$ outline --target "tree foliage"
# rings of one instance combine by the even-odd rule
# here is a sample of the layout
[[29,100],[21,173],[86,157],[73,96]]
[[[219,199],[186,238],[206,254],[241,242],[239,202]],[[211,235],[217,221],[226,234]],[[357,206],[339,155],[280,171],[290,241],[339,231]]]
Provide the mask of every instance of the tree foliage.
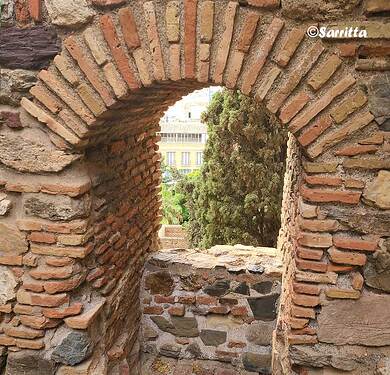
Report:
[[179,182],[177,189],[184,195],[189,213],[188,231],[193,246],[209,247],[215,244],[241,244],[257,246],[275,246],[280,224],[280,215],[286,152],[287,132],[268,117],[256,102],[237,91],[224,90],[215,94],[207,110],[203,115],[203,121],[207,123],[209,136],[204,155],[204,162],[199,176]]

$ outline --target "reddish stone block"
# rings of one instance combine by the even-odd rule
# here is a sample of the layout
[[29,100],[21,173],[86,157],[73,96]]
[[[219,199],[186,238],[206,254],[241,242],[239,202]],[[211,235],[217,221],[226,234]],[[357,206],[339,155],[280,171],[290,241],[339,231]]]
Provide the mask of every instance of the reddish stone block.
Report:
[[259,18],[258,14],[254,12],[249,12],[251,13],[248,13],[243,24],[243,25],[237,44],[237,50],[240,51],[247,53],[249,51],[254,34],[256,30]]
[[168,309],[168,313],[172,316],[177,316],[181,317],[185,315],[185,307],[183,306],[174,306]]
[[25,24],[29,22],[30,18],[29,10],[27,2],[27,0],[16,0],[15,5],[15,11],[16,21],[20,23]]
[[154,295],[154,302],[160,304],[174,304],[175,302],[176,297],[174,296]]
[[209,313],[220,314],[225,315],[229,313],[230,309],[229,307],[225,306],[214,306],[209,308]]
[[17,129],[22,128],[22,125],[20,119],[20,113],[18,112],[4,111],[0,111],[0,124],[3,124],[11,128]]
[[324,190],[322,189],[313,189],[302,186],[300,192],[303,198],[311,202],[326,203],[337,202],[354,205],[358,204],[362,193],[361,192],[349,191]]
[[190,79],[195,78],[195,71],[196,49],[196,27],[197,5],[197,0],[188,0],[184,2],[184,73],[185,77]]
[[121,8],[118,13],[120,24],[122,29],[122,33],[127,46],[130,49],[136,49],[141,45],[133,13],[130,8]]
[[317,296],[303,294],[299,294],[295,293],[292,298],[294,303],[297,305],[308,307],[314,307],[320,304],[320,298]]
[[43,0],[28,0],[29,11],[31,18],[35,21],[40,21],[41,19],[41,1]]
[[196,300],[196,297],[193,295],[189,295],[185,296],[179,296],[178,298],[178,302],[183,304],[188,305],[195,304]]
[[289,122],[307,103],[310,99],[310,96],[305,92],[301,92],[295,96],[290,102],[282,107],[280,113],[279,117],[283,124],[285,124]]
[[290,345],[296,345],[300,344],[305,345],[310,344],[314,344],[318,343],[318,341],[317,336],[307,335],[295,335],[292,334],[288,335],[288,341]]
[[232,306],[231,313],[234,316],[242,317],[240,316],[246,316],[248,315],[248,311],[246,306],[234,306],[233,308]]
[[214,305],[218,303],[218,299],[216,297],[208,296],[196,296],[196,303],[200,305]]

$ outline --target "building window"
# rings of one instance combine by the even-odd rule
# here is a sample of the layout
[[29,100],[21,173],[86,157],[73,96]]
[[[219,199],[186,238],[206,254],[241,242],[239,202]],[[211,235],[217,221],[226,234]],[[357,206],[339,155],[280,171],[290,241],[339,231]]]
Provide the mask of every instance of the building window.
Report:
[[167,152],[166,155],[167,165],[170,166],[174,166],[176,164],[175,157],[175,152]]
[[184,166],[189,166],[190,164],[190,153],[188,152],[182,152],[181,155],[181,165]]
[[201,151],[199,152],[197,152],[196,155],[196,165],[200,166],[203,162],[203,152]]
[[191,112],[188,112],[188,118],[191,119]]

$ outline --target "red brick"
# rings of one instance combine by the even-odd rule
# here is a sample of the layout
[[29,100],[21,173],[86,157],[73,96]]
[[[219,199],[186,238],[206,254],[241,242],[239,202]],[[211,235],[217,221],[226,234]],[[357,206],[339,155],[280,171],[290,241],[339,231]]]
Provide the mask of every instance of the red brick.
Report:
[[265,32],[265,36],[254,60],[249,68],[243,75],[243,81],[241,90],[245,95],[249,94],[259,74],[266,62],[268,56],[271,51],[274,44],[278,36],[284,25],[284,21],[275,17]]
[[62,109],[62,106],[60,102],[52,95],[50,95],[50,92],[41,85],[37,84],[38,85],[34,86],[30,89],[30,93],[40,102],[48,109],[53,113],[56,114]]
[[286,124],[307,104],[310,99],[310,97],[307,93],[303,91],[293,97],[290,102],[282,107],[280,113],[279,117],[283,124]]
[[16,0],[15,5],[15,11],[16,21],[20,23],[25,24],[29,22],[30,17],[29,10],[27,4],[27,0]]
[[35,242],[47,243],[51,244],[56,243],[56,237],[55,235],[51,233],[41,232],[33,232],[28,235],[28,240]]
[[162,304],[171,304],[175,303],[175,302],[176,297],[174,296],[155,295],[154,298],[155,303]]
[[165,75],[164,64],[157,23],[156,15],[154,5],[152,1],[149,1],[143,4],[145,14],[146,26],[146,31],[147,31],[150,44],[150,49],[153,62],[153,73],[156,80],[160,81],[165,80]]
[[351,42],[349,43],[342,43],[337,45],[338,52],[339,56],[344,57],[353,57],[356,55],[357,49],[358,46],[356,42]]
[[318,340],[316,336],[308,335],[297,335],[289,334],[287,338],[290,345],[295,345],[302,344],[302,345],[317,344],[318,342]]
[[244,53],[240,51],[234,51],[231,56],[230,59],[228,67],[226,71],[226,77],[225,79],[227,88],[234,88],[236,84],[238,77],[240,73],[244,58]]
[[44,288],[47,293],[52,294],[69,291],[76,289],[84,280],[85,279],[84,275],[77,275],[69,279],[61,281],[50,281],[44,282]]
[[314,295],[319,295],[320,293],[320,289],[318,285],[308,284],[304,283],[294,282],[293,285],[293,289],[296,293]]
[[84,53],[82,49],[79,45],[74,37],[70,36],[65,41],[65,46],[71,55],[77,62],[81,70],[85,75],[89,81],[99,94],[107,106],[109,107],[115,104],[115,100],[111,93],[108,89],[104,82],[102,82],[99,76],[92,60]]
[[127,46],[130,49],[136,49],[141,45],[134,16],[132,10],[129,8],[121,8],[118,13],[120,24],[122,29],[122,33]]
[[68,307],[60,308],[43,308],[42,311],[43,315],[48,318],[57,319],[62,319],[69,316],[77,315],[81,313],[83,308],[83,304],[78,302],[75,303]]
[[352,252],[350,251],[340,251],[334,248],[332,248],[328,250],[328,251],[331,261],[338,264],[354,265],[361,266],[365,265],[367,259],[365,254]]
[[248,5],[264,8],[276,8],[280,7],[280,0],[247,0]]
[[106,14],[100,18],[100,26],[106,41],[111,51],[112,55],[121,74],[125,81],[128,85],[130,89],[136,89],[140,87],[131,68],[130,68],[128,59],[122,48],[121,44],[117,35],[115,27],[112,19],[110,15]]
[[351,179],[345,179],[344,182],[344,186],[347,188],[351,188],[362,189],[365,187],[365,183],[366,182],[355,179]]
[[317,333],[317,332],[314,328],[310,327],[304,327],[306,328],[299,329],[295,329],[290,332],[294,335],[316,335]]
[[316,91],[320,89],[333,75],[341,65],[342,61],[338,56],[333,54],[328,57],[324,62],[313,71],[308,80],[308,85],[312,87]]
[[336,220],[328,219],[321,220],[317,219],[304,219],[300,217],[298,220],[299,221],[299,225],[301,229],[310,231],[315,232],[329,232],[334,231],[338,229],[338,223]]
[[310,185],[315,185],[332,186],[339,187],[337,186],[342,186],[343,182],[342,178],[335,176],[305,176],[305,181]]
[[308,106],[309,107],[305,110],[292,121],[289,126],[289,130],[293,133],[295,133],[307,125],[312,119],[333,102],[333,100],[342,94],[356,82],[356,80],[351,74],[347,75],[332,87],[326,91],[324,95]]
[[84,311],[83,313],[79,315],[66,318],[64,320],[67,326],[74,329],[88,329],[93,322],[97,317],[99,314],[105,303],[104,299],[95,304],[95,305],[89,307],[88,310]]
[[327,263],[323,262],[319,262],[306,260],[296,259],[296,264],[299,270],[307,270],[317,272],[323,272],[323,273],[327,272]]
[[192,79],[195,78],[196,47],[196,28],[197,6],[197,0],[188,0],[184,2],[184,78]]
[[153,315],[162,315],[164,311],[163,307],[159,306],[144,306],[143,311],[144,314]]
[[29,10],[30,15],[33,20],[36,21],[40,21],[41,19],[41,1],[43,0],[28,0]]
[[333,121],[330,116],[326,116],[320,118],[307,128],[302,133],[298,138],[299,143],[303,146],[306,146],[312,143],[322,134],[335,123]]
[[249,51],[252,41],[254,34],[256,30],[259,19],[259,15],[257,13],[253,12],[249,12],[246,16],[244,21],[243,24],[242,29],[237,42],[237,46],[236,49],[243,52],[247,53]]
[[209,308],[209,313],[219,314],[223,314],[224,315],[229,313],[230,309],[228,306],[213,306]]
[[40,316],[20,315],[19,317],[22,324],[28,327],[35,329],[42,329],[47,328],[47,325],[50,324],[50,320],[42,316],[41,316]]
[[70,265],[74,263],[74,259],[67,257],[45,257],[45,263],[49,266],[58,267],[62,267]]
[[311,202],[319,202],[323,203],[338,202],[348,204],[352,204],[354,205],[359,203],[361,195],[361,192],[347,191],[326,190],[320,189],[312,189],[301,186],[300,192],[303,198]]
[[302,307],[293,305],[291,309],[291,312],[293,316],[300,318],[309,318],[314,319],[315,317],[315,310],[312,308],[306,307]]
[[246,306],[233,306],[231,310],[231,314],[234,316],[240,317],[242,316],[246,316],[248,315],[248,311]]
[[120,5],[126,3],[126,0],[92,0],[92,2],[94,5],[101,6],[115,6]]
[[320,298],[317,296],[301,294],[297,294],[295,293],[292,298],[293,302],[297,305],[308,307],[314,307],[320,304]]
[[25,349],[39,350],[43,348],[44,348],[45,345],[43,340],[41,339],[36,339],[32,340],[17,338],[16,341],[16,345],[18,348]]
[[48,307],[57,307],[65,303],[69,303],[69,296],[65,293],[54,295],[50,295],[42,293],[33,293],[27,292],[21,289],[17,293],[17,301],[21,304],[25,304],[35,306],[35,305],[39,306]]
[[323,255],[323,251],[321,250],[304,248],[302,247],[298,247],[297,251],[297,255],[301,258],[303,259],[314,260],[321,260]]
[[372,153],[376,153],[379,149],[379,147],[375,145],[355,145],[353,146],[346,146],[340,149],[335,152],[335,155],[342,156],[354,156],[362,154]]
[[326,233],[317,233],[317,234],[302,232],[298,237],[298,243],[303,246],[318,248],[327,248],[331,246],[332,246],[332,237],[330,234]]
[[0,258],[0,264],[4,265],[15,266],[21,266],[23,263],[23,256],[19,255],[1,255]]
[[172,316],[177,316],[181,317],[185,315],[185,308],[182,304],[181,306],[173,306],[168,309],[168,313]]
[[8,314],[12,312],[12,305],[10,302],[9,304],[1,305],[0,308],[0,312]]
[[[224,29],[219,46],[217,51],[216,58],[214,74],[213,78],[215,83],[221,84],[223,79],[223,75],[226,65],[229,54],[231,42],[233,34],[235,17],[238,4],[234,2],[229,2],[225,12],[224,19]],[[241,56],[239,53],[237,56]]]
[[333,238],[333,242],[336,247],[344,249],[363,251],[367,251],[372,252],[376,251],[378,244],[378,238],[368,239],[362,239],[341,235],[334,235]]
[[217,304],[218,300],[216,297],[208,296],[196,296],[196,303],[200,305],[213,305]]
[[40,266],[30,271],[29,273],[33,278],[41,280],[58,279],[65,279],[70,277],[73,273],[74,268],[71,264],[70,266],[58,267],[44,266]]
[[287,66],[288,63],[303,39],[305,35],[305,30],[297,28],[294,28],[289,32],[284,41],[282,46],[279,51],[275,56],[274,61],[279,65],[283,67]]
[[305,327],[309,323],[309,319],[297,318],[289,316],[289,322],[292,329],[301,329]]
[[351,271],[354,270],[355,267],[354,266],[350,266],[335,264],[331,262],[331,263],[328,264],[328,272],[341,273],[346,273]]
[[10,326],[6,326],[4,329],[4,333],[8,336],[20,338],[33,339],[39,337],[43,337],[44,335],[44,331],[42,330],[38,330],[22,326],[14,327]]

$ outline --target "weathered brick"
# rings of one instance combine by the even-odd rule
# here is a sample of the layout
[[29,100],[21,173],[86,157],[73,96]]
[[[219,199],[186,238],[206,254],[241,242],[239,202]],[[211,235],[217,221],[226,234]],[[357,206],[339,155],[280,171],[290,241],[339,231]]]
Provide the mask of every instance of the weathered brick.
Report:
[[314,232],[330,232],[334,231],[338,229],[338,223],[336,220],[328,219],[319,220],[313,219],[310,220],[308,219],[299,218],[299,225],[301,229],[308,230]]
[[318,212],[318,206],[314,205],[310,205],[306,203],[303,202],[303,199],[300,198],[299,201],[299,211],[302,217],[305,218],[317,218]]
[[34,278],[39,280],[60,279],[65,279],[70,277],[73,273],[74,268],[73,265],[71,265],[60,267],[54,267],[45,265],[41,265],[28,272],[30,276]]
[[196,296],[196,303],[200,305],[213,305],[217,304],[218,301],[216,297],[208,296]]
[[53,113],[56,114],[61,110],[62,106],[60,102],[52,95],[51,95],[49,91],[39,84],[36,85],[30,89],[30,93],[41,103],[48,109]]
[[8,336],[20,338],[33,339],[39,337],[43,337],[44,335],[44,331],[42,330],[38,330],[26,327],[21,326],[15,327],[10,326],[6,326],[4,329],[4,333]]
[[19,255],[1,255],[0,258],[0,264],[5,265],[21,266],[23,263],[23,256]]
[[303,259],[316,260],[321,260],[323,255],[323,251],[321,250],[298,247],[297,251],[297,255],[301,258]]
[[310,162],[303,162],[303,166],[305,171],[308,173],[333,173],[337,171],[338,163],[330,163]]
[[100,18],[100,26],[103,33],[105,39],[110,49],[119,71],[130,89],[136,89],[140,87],[140,86],[136,79],[132,70],[129,65],[129,61],[122,47],[118,37],[116,31],[113,21],[110,15],[106,14]]
[[180,39],[180,21],[179,2],[177,1],[169,1],[167,4],[166,9],[166,13],[165,17],[166,23],[166,30],[169,43],[170,42],[178,42]]
[[352,188],[363,189],[365,186],[365,182],[358,180],[349,178],[344,180],[344,186],[347,188]]
[[310,126],[302,132],[302,133],[298,138],[299,143],[303,146],[306,146],[312,143],[323,133],[334,124],[333,123],[332,119],[328,116],[324,116],[326,117],[322,117],[317,120]]
[[310,261],[308,260],[296,259],[296,264],[298,268],[298,269],[325,273],[327,270],[327,263],[325,262]]
[[[225,12],[224,19],[224,31],[221,37],[216,56],[215,68],[214,73],[213,79],[216,84],[221,84],[223,79],[223,75],[226,65],[229,54],[232,37],[233,35],[234,23],[238,4],[234,2],[229,2]],[[242,56],[239,53],[238,56]]]
[[347,75],[332,87],[320,98],[308,106],[309,107],[305,110],[292,121],[289,126],[289,130],[294,133],[295,133],[299,130],[305,126],[317,115],[323,110],[331,104],[333,100],[342,94],[357,81],[355,79],[352,75]]
[[298,85],[310,70],[324,50],[323,44],[318,42],[319,43],[314,44],[302,58],[301,62],[297,66],[294,71],[284,82],[281,86],[279,90],[275,92],[267,105],[267,107],[272,113],[276,113],[288,97]]
[[331,262],[328,265],[328,272],[343,273],[348,273],[354,270],[355,266],[354,266],[335,264]]
[[99,29],[93,27],[89,27],[83,32],[83,36],[85,41],[89,48],[96,63],[100,66],[102,66],[109,61],[110,58],[108,53],[99,41],[100,38],[97,37],[98,34],[101,34]]
[[92,0],[92,2],[94,5],[101,6],[106,6],[108,7],[120,5],[126,2],[126,0]]
[[355,158],[351,159],[345,159],[343,162],[343,166],[348,169],[356,169],[371,170],[386,169],[390,169],[390,160],[372,159],[358,158]]
[[318,296],[301,294],[294,293],[293,296],[292,301],[293,299],[294,304],[301,306],[308,307],[314,307],[320,304],[320,299]]
[[31,241],[36,242],[38,242],[52,244],[56,242],[56,238],[54,234],[50,233],[42,232],[33,232],[29,234],[27,238]]
[[294,317],[290,316],[289,318],[289,322],[292,329],[301,329],[308,325],[309,321],[309,319],[299,318]]
[[291,310],[292,316],[300,318],[309,318],[314,319],[315,317],[315,310],[312,308],[308,307],[304,307],[293,305],[291,308]]
[[334,248],[332,248],[328,250],[328,251],[331,261],[338,264],[354,265],[361,266],[365,265],[367,259],[365,254],[357,253],[349,251],[340,251]]
[[44,348],[45,345],[43,340],[41,339],[35,339],[31,340],[18,338],[15,341],[15,343],[18,348],[25,349],[39,350],[43,348]]
[[289,122],[308,102],[310,99],[310,97],[306,92],[302,91],[296,95],[291,99],[289,103],[286,104],[281,108],[279,117],[283,124],[285,124]]
[[168,309],[168,311],[169,315],[173,316],[177,316],[181,317],[184,316],[185,312],[185,308],[182,304],[181,306],[173,306]]
[[155,295],[154,298],[155,303],[162,304],[174,304],[177,297],[173,296]]
[[64,247],[36,245],[32,245],[31,250],[34,254],[47,255],[60,256],[64,256],[74,258],[83,258],[87,255],[88,251],[86,247]]
[[333,75],[341,65],[342,61],[337,55],[332,55],[326,59],[326,61],[313,71],[308,80],[308,85],[312,87],[316,91],[320,89]]
[[361,290],[363,286],[364,283],[364,279],[361,273],[359,272],[353,272],[351,275],[351,281],[352,287],[356,290]]
[[94,64],[90,58],[85,54],[80,46],[74,37],[70,36],[65,40],[64,44],[67,49],[71,55],[77,62],[82,72],[84,73],[88,80],[101,97],[106,105],[109,107],[115,104],[115,100],[107,87],[103,81],[102,81],[97,73],[97,69],[94,68]]
[[315,273],[303,271],[296,271],[295,276],[296,281],[315,283],[326,284],[336,284],[338,275],[337,274],[333,272],[321,273]]
[[284,21],[278,18],[274,18],[269,26],[265,32],[265,36],[254,60],[251,65],[244,73],[242,79],[242,84],[241,91],[245,94],[249,94],[261,71],[266,62],[268,56],[271,51],[274,44],[278,36],[284,25]]
[[63,318],[71,316],[80,314],[83,308],[83,304],[78,302],[75,303],[68,307],[60,308],[43,308],[42,311],[43,315],[48,318],[55,319],[63,319]]
[[331,176],[305,176],[305,180],[307,184],[311,185],[336,186],[342,186],[343,182],[343,181],[341,177]]
[[159,306],[144,306],[143,310],[143,314],[152,315],[162,315],[164,311],[163,307]]
[[188,305],[195,304],[196,300],[196,297],[193,295],[187,295],[183,296],[179,296],[178,298],[178,302],[184,304]]
[[36,118],[40,121],[46,124],[48,128],[65,140],[72,144],[76,145],[81,142],[77,136],[67,129],[61,124],[55,120],[40,108],[26,98],[22,98],[21,103],[22,107],[32,116]]
[[69,295],[62,293],[63,294],[52,295],[41,293],[35,293],[27,292],[21,289],[17,293],[17,299],[18,303],[22,304],[42,306],[45,307],[57,307],[65,303],[69,303]]
[[[169,48],[169,53],[170,61],[169,68],[170,70],[169,75],[171,80],[176,81],[180,80],[181,78],[180,56],[180,45],[178,44],[171,44]],[[201,44],[200,50],[200,54],[202,54],[202,46]],[[206,80],[207,81],[208,79],[208,75]]]
[[34,21],[40,21],[41,19],[41,0],[28,0],[28,3],[29,13],[31,17]]
[[253,38],[254,34],[256,30],[259,19],[259,15],[255,12],[251,12],[246,15],[239,38],[238,39],[236,49],[243,52],[247,53],[249,51]]
[[214,17],[214,1],[202,1],[200,9],[200,37],[202,43],[211,43],[213,35]]
[[332,246],[332,237],[333,236],[328,233],[316,233],[318,234],[308,233],[302,232],[298,237],[298,242],[300,245],[305,246],[317,248],[327,248],[331,246]]
[[73,63],[66,57],[62,54],[61,55],[57,55],[54,59],[54,63],[56,67],[62,75],[72,86],[76,86],[78,85],[80,80],[78,76],[75,72]]
[[350,96],[345,99],[330,112],[332,117],[336,123],[340,123],[344,121],[350,114],[354,112],[361,107],[367,102],[367,98],[363,92],[359,90],[354,95]]
[[358,48],[358,44],[355,42],[351,42],[347,43],[342,43],[337,45],[338,55],[341,57],[354,57],[356,54]]
[[374,133],[373,135],[363,139],[358,140],[358,143],[362,145],[379,145],[383,144],[384,140],[384,138],[383,134],[379,133]]
[[300,192],[303,198],[311,202],[326,203],[334,202],[338,202],[348,204],[358,204],[361,196],[361,192],[349,191],[324,190],[322,189],[312,189],[301,186]]
[[280,0],[247,0],[248,5],[264,8],[276,8],[280,7]]
[[227,88],[234,88],[236,84],[238,77],[240,73],[244,58],[245,54],[243,52],[239,51],[235,50],[237,51],[232,52],[231,58],[230,58],[228,67],[226,71],[226,80],[225,78]]
[[290,332],[294,335],[315,335],[317,334],[317,330],[314,328],[309,326],[302,329],[295,329]]
[[328,133],[320,139],[320,141],[314,145],[309,147],[307,151],[310,156],[314,158],[320,155],[327,150],[335,145],[339,143],[352,134],[362,129],[368,125],[374,120],[374,116],[370,112],[366,112],[358,117],[351,120],[340,127]]
[[87,126],[70,110],[69,110],[65,108],[60,111],[58,115],[59,117],[67,126],[69,128],[79,137],[81,138],[85,138],[89,130]]
[[145,12],[146,28],[148,35],[150,45],[150,49],[153,62],[153,67],[154,77],[159,81],[165,80],[165,75],[164,64],[157,23],[156,15],[154,6],[153,2],[150,1],[143,4],[144,12]]
[[364,251],[375,252],[378,246],[378,238],[366,239],[360,239],[355,237],[351,237],[344,235],[333,235],[333,242],[336,247],[344,249]]
[[335,152],[335,155],[342,156],[353,156],[370,153],[376,153],[379,149],[379,147],[375,145],[357,145],[353,146],[353,145],[343,147]]
[[44,289],[46,293],[53,294],[63,292],[71,291],[75,289],[83,282],[85,278],[83,274],[79,275],[77,275],[65,280],[57,281],[50,281],[44,282]]
[[225,315],[229,313],[230,312],[230,308],[227,306],[213,306],[209,308],[209,313]]
[[274,61],[279,65],[283,67],[287,66],[292,57],[300,44],[305,35],[305,30],[298,28],[293,28],[287,35],[283,42],[282,46],[274,58]]
[[135,20],[134,15],[131,9],[127,7],[128,8],[122,8],[118,11],[119,19],[122,31],[123,36],[126,44],[129,49],[136,49],[141,46],[141,44],[137,30],[137,26]]
[[288,342],[291,345],[297,345],[301,344],[304,345],[308,345],[317,344],[318,342],[317,336],[307,335],[296,335],[290,334],[287,336]]
[[73,184],[68,184],[64,183],[64,184],[59,183],[55,184],[46,183],[41,185],[41,191],[50,194],[64,194],[68,195],[72,197],[76,197],[81,195],[85,193],[91,189],[91,182],[85,179],[75,180],[71,182]]
[[308,284],[304,283],[294,282],[293,285],[293,289],[296,293],[314,295],[319,295],[320,293],[320,289],[318,285]]
[[184,2],[184,78],[192,79],[195,78],[196,49],[196,28],[197,6],[197,0],[188,0]]
[[353,289],[333,288],[329,288],[325,290],[325,292],[326,296],[330,298],[339,299],[359,299],[360,297],[360,291],[355,290]]
[[78,86],[77,90],[76,90],[78,94],[86,106],[90,109],[93,114],[97,117],[104,113],[106,110],[104,103],[99,96],[93,89],[93,88],[86,83],[84,82]]
[[264,78],[256,91],[255,98],[257,100],[263,101],[271,88],[275,81],[278,77],[280,75],[281,71],[278,67],[273,67]]
[[64,319],[66,325],[71,328],[76,329],[87,329],[95,319],[96,319],[104,305],[105,301],[106,300],[102,300],[97,303],[93,306],[89,307],[86,311],[79,315],[70,317]]
[[[140,78],[141,81],[144,86],[149,86],[152,82],[152,80],[149,74],[149,73],[146,60],[146,53],[141,47],[133,51],[133,55],[138,71]],[[180,67],[180,64],[177,65]],[[180,70],[179,68],[179,72],[180,74]]]

